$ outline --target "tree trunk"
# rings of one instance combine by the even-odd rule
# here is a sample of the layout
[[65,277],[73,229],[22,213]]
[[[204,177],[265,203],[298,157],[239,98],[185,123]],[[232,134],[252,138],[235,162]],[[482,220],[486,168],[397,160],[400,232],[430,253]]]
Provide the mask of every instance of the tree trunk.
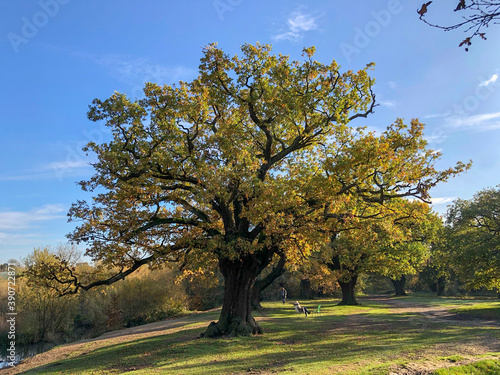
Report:
[[311,284],[309,279],[305,278],[306,279],[301,279],[300,283],[301,293],[301,298],[306,299],[311,299],[312,297]]
[[263,284],[263,280],[261,279],[257,279],[254,283],[254,285],[252,289],[251,298],[251,306],[253,310],[262,310],[263,308],[260,302],[261,293],[265,288],[261,285]]
[[243,256],[239,259],[233,260],[223,258],[219,260],[219,266],[224,278],[224,294],[222,310],[218,322],[212,322],[202,336],[207,337],[236,336],[248,336],[254,334],[259,334],[263,332],[252,315],[251,301],[253,285],[257,277],[265,266],[269,264],[271,258],[264,255],[264,259],[258,259],[257,255],[252,254]]
[[437,293],[437,282],[430,282],[428,283],[429,289],[430,289],[432,293]]
[[407,294],[405,290],[405,286],[406,278],[404,274],[399,280],[396,280],[391,278],[391,281],[395,289],[395,296],[407,296]]
[[359,305],[359,302],[356,300],[355,295],[355,291],[354,291],[357,280],[357,275],[351,277],[351,279],[347,282],[343,282],[339,280],[338,281],[339,284],[341,288],[342,294],[342,301],[337,305]]
[[444,276],[440,276],[437,282],[437,296],[443,296],[445,295],[446,279]]
[[[358,275],[358,270],[361,262],[362,262],[369,257],[365,254],[362,254],[359,260],[359,262],[349,267],[343,265],[340,260],[340,255],[334,254],[331,259],[331,262],[326,264],[329,269],[333,271],[341,270],[344,275],[350,275],[350,279],[346,282],[338,280],[337,281],[341,288],[342,294],[342,301],[337,305],[359,305],[359,303],[355,297],[355,286],[357,281]],[[332,243],[334,242],[336,237],[334,236],[332,239]]]
[[285,258],[283,254],[279,260],[277,264],[268,275],[261,279],[257,279],[254,284],[252,291],[251,304],[253,310],[263,309],[260,303],[260,297],[262,292],[269,286],[280,276],[286,271],[285,267]]

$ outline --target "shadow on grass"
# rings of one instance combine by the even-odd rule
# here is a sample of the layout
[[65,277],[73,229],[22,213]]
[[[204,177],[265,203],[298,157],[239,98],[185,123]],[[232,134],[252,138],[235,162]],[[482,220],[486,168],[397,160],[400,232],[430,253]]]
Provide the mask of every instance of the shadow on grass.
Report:
[[449,310],[457,314],[457,319],[489,319],[497,321],[500,321],[500,306],[488,306],[490,307],[476,308],[460,308]]
[[185,329],[177,333],[145,338],[123,343],[113,344],[84,352],[76,357],[52,363],[30,370],[24,372],[21,374],[43,373],[45,374],[66,372],[74,374],[86,373],[91,368],[93,372],[106,370],[110,371],[119,370],[122,372],[129,371],[136,368],[153,367],[166,356],[181,356],[185,354],[186,350],[180,349],[177,345],[184,342],[196,342],[196,338],[203,332],[203,328],[193,328],[191,329]]
[[195,313],[181,317],[172,318],[158,322],[145,324],[129,328],[107,332],[93,339],[92,341],[106,340],[112,338],[126,335],[146,333],[154,332],[182,327],[187,325],[206,321],[209,319],[213,320],[218,318],[220,311],[220,307],[219,309],[215,309],[202,313]]
[[[328,369],[333,372],[350,364],[357,373],[363,373],[367,366],[382,366],[386,368],[392,363],[399,363],[434,345],[476,340],[483,335],[498,334],[490,329],[463,327],[457,323],[444,326],[438,322],[432,322],[416,313],[393,314],[388,307],[373,301],[362,306],[336,306],[337,300],[305,301],[304,306],[313,306],[321,303],[323,312],[321,316],[311,317],[298,316],[293,307],[279,303],[265,303],[266,310],[258,315],[265,334],[260,336],[219,339],[198,338],[205,328],[186,328],[179,332],[122,343],[111,343],[107,346],[95,349],[73,358],[54,363],[25,372],[25,374],[40,373],[48,374],[55,373],[89,374],[94,373],[118,373],[134,371],[138,374],[156,372],[176,374],[219,374],[239,372],[278,371],[311,372]],[[491,351],[499,349],[492,346]]]

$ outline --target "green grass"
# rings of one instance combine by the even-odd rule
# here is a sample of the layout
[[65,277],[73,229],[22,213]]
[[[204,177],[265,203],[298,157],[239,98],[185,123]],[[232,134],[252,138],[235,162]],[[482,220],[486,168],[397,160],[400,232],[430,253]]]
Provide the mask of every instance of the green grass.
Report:
[[499,298],[487,297],[480,298],[476,297],[465,297],[435,296],[434,294],[424,293],[413,293],[409,295],[402,297],[393,297],[393,299],[416,303],[420,303],[429,305],[452,306],[474,304],[481,302],[492,302],[490,303],[500,302]]
[[436,370],[432,375],[463,375],[467,374],[480,375],[496,375],[500,374],[500,360],[485,360],[483,361],[479,361],[472,364]]
[[447,362],[453,363],[457,363],[455,362],[463,361],[465,358],[463,356],[459,355],[451,355],[453,356],[441,357],[436,359],[442,360],[449,361]]
[[[500,338],[497,327],[488,326],[469,327],[458,321],[446,324],[428,319],[417,313],[396,314],[391,312],[392,307],[383,303],[362,300],[363,306],[335,306],[338,301],[322,300],[302,303],[312,311],[321,303],[322,316],[307,317],[299,316],[290,304],[283,305],[279,302],[263,304],[266,309],[263,313],[256,314],[265,333],[259,336],[218,339],[198,338],[210,321],[217,318],[217,312],[197,314],[183,319],[183,325],[156,336],[135,338],[132,342],[121,339],[109,339],[89,343],[61,358],[54,355],[54,362],[23,372],[27,374],[116,374],[126,372],[137,374],[201,374],[205,375],[234,374],[269,374],[274,373],[297,374],[388,374],[392,369],[412,363],[431,361],[453,363],[463,360],[461,353],[452,352],[457,342],[470,345],[481,344],[485,337],[496,340]],[[427,303],[425,299],[412,298],[412,302]],[[456,304],[439,299],[437,303]]]
[[500,301],[487,301],[489,302],[474,303],[470,303],[464,306],[452,309],[450,311],[470,317],[483,319],[500,320]]

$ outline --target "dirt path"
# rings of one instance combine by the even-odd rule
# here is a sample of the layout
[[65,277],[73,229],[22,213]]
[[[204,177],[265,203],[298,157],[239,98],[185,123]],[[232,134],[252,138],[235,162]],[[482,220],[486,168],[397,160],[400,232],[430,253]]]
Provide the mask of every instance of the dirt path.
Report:
[[396,299],[385,296],[378,296],[376,297],[372,297],[364,298],[364,300],[382,303],[392,306],[391,313],[398,314],[410,313],[419,314],[426,318],[436,321],[442,321],[443,323],[456,324],[459,320],[461,325],[470,326],[491,326],[500,327],[500,322],[495,320],[475,318],[462,314],[458,314],[452,311],[450,306],[436,305],[414,302],[405,301],[404,299]]

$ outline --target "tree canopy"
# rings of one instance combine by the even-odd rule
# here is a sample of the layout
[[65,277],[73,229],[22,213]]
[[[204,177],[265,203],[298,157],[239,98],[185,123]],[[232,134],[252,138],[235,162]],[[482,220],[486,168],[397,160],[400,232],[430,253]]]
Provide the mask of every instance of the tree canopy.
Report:
[[350,214],[333,231],[331,242],[327,250],[323,252],[322,256],[325,262],[333,273],[342,289],[343,297],[341,304],[357,304],[354,294],[354,289],[358,276],[362,274],[377,274],[397,279],[404,275],[411,274],[418,272],[430,255],[430,243],[439,227],[440,220],[438,216],[430,210],[430,206],[422,202],[403,199],[394,199],[380,207],[371,207],[359,206],[352,209]]
[[443,241],[440,245],[440,256],[444,259],[444,263],[451,269],[455,271],[468,288],[473,289],[484,287],[488,289],[495,289],[500,290],[500,186],[483,190],[475,194],[473,198],[469,200],[457,199],[448,210],[446,221],[446,230],[443,234]]
[[92,202],[77,201],[69,212],[70,219],[80,224],[68,237],[74,242],[87,244],[87,254],[103,267],[118,270],[113,276],[84,283],[68,264],[46,267],[43,276],[59,280],[65,294],[120,280],[145,264],[161,266],[167,263],[195,264],[201,268],[216,261],[225,279],[225,295],[220,319],[206,330],[209,336],[256,333],[261,331],[252,316],[250,303],[251,289],[256,278],[275,256],[285,253],[288,259],[302,259],[328,236],[318,235],[318,224],[327,220],[337,220],[345,214],[345,200],[355,199],[379,206],[391,199],[410,196],[425,201],[429,200],[429,189],[466,168],[462,163],[441,172],[433,167],[440,154],[427,149],[422,124],[414,119],[408,127],[399,119],[379,136],[348,125],[352,120],[368,116],[375,109],[374,81],[367,75],[373,64],[357,72],[342,72],[336,61],[326,64],[313,60],[315,48],[303,49],[303,61],[290,61],[288,56],[271,54],[271,45],[242,45],[242,55],[230,57],[213,43],[204,49],[197,79],[175,85],[145,84],[144,99],[132,100],[118,92],[105,100],[95,99],[87,116],[93,121],[103,121],[112,131],[112,140],[101,144],[89,143],[85,150],[96,153],[95,176],[81,183],[81,188],[94,194]]

